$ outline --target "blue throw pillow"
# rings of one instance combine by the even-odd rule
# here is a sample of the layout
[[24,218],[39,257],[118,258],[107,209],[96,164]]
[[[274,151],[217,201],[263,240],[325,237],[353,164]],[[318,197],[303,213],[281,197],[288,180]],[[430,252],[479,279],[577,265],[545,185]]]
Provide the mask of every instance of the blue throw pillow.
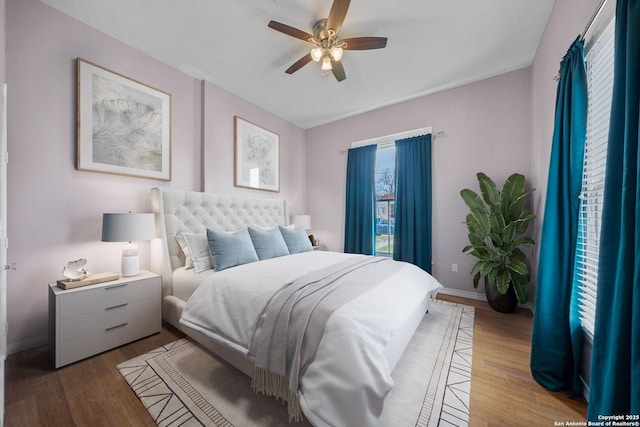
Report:
[[252,262],[258,261],[258,257],[247,229],[245,228],[232,233],[207,229],[207,237],[212,257],[214,269],[220,271],[227,268]]
[[256,252],[259,259],[262,260],[286,255],[290,254],[282,234],[277,226],[267,230],[249,227],[248,230]]
[[279,228],[288,248],[290,254],[300,253],[301,252],[312,251],[313,248],[305,230],[301,228],[292,229],[288,229],[284,227],[280,226]]

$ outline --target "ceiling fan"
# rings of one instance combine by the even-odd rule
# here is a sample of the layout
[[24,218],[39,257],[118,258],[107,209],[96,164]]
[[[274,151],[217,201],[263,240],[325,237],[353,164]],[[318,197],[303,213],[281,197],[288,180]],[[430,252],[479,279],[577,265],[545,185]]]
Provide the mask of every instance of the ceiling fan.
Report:
[[343,50],[364,50],[384,48],[387,42],[387,37],[358,37],[343,39],[337,39],[350,4],[350,0],[334,0],[327,19],[320,19],[313,25],[313,35],[293,27],[273,20],[269,22],[268,26],[275,30],[310,43],[314,45],[310,52],[291,65],[285,72],[290,75],[312,61],[320,62],[323,77],[331,71],[339,83],[347,77],[340,61],[343,55]]

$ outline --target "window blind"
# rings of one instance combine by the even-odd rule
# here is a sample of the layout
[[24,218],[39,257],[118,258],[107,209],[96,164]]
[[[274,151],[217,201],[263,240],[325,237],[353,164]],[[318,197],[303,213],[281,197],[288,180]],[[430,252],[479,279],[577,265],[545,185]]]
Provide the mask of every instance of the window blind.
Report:
[[579,309],[582,326],[589,336],[593,338],[594,330],[596,305],[600,235],[602,220],[602,215],[606,161],[613,82],[613,64],[614,26],[612,21],[589,50],[585,59],[587,68],[588,90],[587,137],[585,147],[582,188],[580,196],[579,227],[576,251],[576,276],[579,286]]

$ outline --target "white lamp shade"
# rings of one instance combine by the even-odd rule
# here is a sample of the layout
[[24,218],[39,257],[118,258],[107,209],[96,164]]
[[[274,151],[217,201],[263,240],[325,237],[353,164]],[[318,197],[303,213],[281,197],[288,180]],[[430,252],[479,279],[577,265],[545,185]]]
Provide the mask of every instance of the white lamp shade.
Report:
[[155,239],[155,227],[154,214],[150,213],[103,213],[102,241],[109,242],[125,242],[147,240]]
[[298,227],[302,228],[306,230],[311,229],[311,216],[309,215],[294,215],[292,221],[295,226]]
[[323,71],[327,71],[332,70],[331,58],[330,58],[328,54],[325,54],[322,60],[321,69]]
[[323,50],[318,47],[316,47],[311,50],[311,55],[312,59],[316,62],[319,62],[323,55]]

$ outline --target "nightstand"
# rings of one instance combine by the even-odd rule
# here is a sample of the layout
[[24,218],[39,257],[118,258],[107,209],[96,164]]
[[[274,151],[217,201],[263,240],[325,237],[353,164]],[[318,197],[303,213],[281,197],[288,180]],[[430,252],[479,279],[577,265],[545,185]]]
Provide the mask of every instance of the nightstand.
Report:
[[159,275],[142,269],[138,275],[130,277],[124,277],[117,280],[66,290],[59,288],[56,283],[49,284],[49,345],[56,368],[82,359],[161,331],[161,279]]

